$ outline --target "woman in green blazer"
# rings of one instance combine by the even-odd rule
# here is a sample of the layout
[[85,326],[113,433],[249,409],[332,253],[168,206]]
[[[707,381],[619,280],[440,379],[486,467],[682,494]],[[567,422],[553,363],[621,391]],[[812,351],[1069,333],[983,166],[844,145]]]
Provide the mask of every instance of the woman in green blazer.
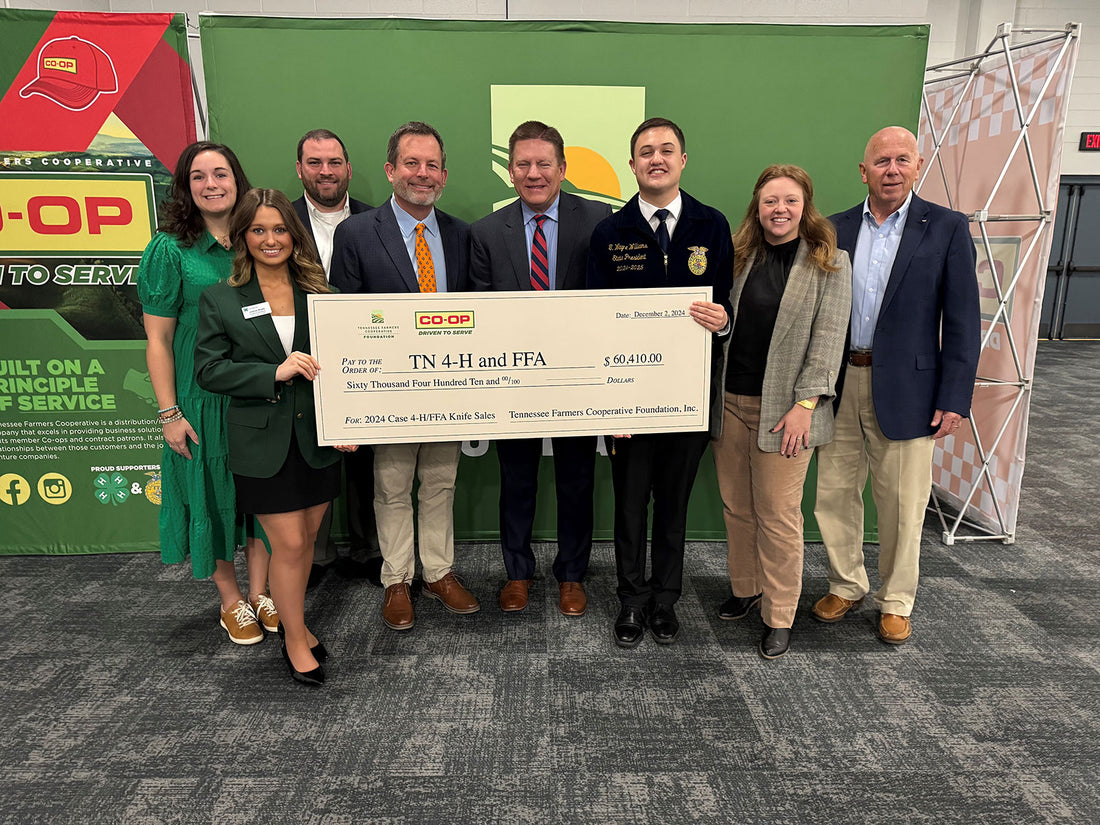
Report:
[[833,397],[847,332],[851,302],[851,271],[847,254],[837,250],[835,231],[814,206],[810,175],[795,165],[772,165],[759,176],[747,213],[734,235],[734,279],[730,302],[734,311],[725,368],[722,431],[713,448],[727,531],[728,563],[732,595],[719,609],[721,619],[741,619],[759,603],[765,628],[758,650],[768,660],[786,654],[802,584],[803,544],[802,491],[813,447],[833,439],[832,403],[818,403]]
[[[310,353],[306,293],[330,292],[322,267],[312,258],[307,233],[285,195],[274,189],[252,189],[243,196],[231,222],[230,235],[235,253],[231,278],[202,293],[195,356],[197,381],[204,389],[231,396],[226,418],[229,447],[229,465],[234,475],[239,510],[256,515],[271,543],[270,589],[285,632],[283,654],[294,679],[311,685],[323,684],[324,676],[320,663],[328,653],[304,625],[304,599],[315,537],[326,508],[340,490],[339,454],[331,448],[318,446],[312,384],[321,367]],[[354,446],[336,448],[353,452]]]

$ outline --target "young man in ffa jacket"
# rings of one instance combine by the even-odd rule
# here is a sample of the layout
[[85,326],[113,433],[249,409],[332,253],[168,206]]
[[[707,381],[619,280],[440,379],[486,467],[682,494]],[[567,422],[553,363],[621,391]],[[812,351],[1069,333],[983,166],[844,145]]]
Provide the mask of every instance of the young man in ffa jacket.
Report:
[[[631,138],[631,163],[640,191],[616,214],[599,223],[591,238],[587,283],[590,288],[658,288],[708,285],[713,288],[713,302],[693,302],[690,312],[695,321],[718,337],[729,335],[729,297],[732,283],[733,251],[729,224],[720,212],[701,203],[680,189],[679,181],[687,160],[683,131],[673,122],[662,117],[643,121]],[[700,460],[713,433],[700,431],[613,436],[610,449],[615,500],[615,549],[621,610],[614,626],[614,639],[620,647],[633,648],[641,641],[647,625],[657,643],[672,644],[680,631],[674,608],[681,591],[688,501]],[[710,426],[716,435],[722,413],[722,386],[715,376],[720,375],[721,345],[712,348]],[[645,249],[643,263],[615,261],[616,247],[641,243]],[[651,575],[646,578],[647,516],[651,497],[653,502]]]

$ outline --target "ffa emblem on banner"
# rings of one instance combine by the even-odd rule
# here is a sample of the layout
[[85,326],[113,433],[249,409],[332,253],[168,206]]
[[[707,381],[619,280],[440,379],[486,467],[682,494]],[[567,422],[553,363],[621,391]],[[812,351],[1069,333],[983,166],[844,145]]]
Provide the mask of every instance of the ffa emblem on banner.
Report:
[[690,272],[696,276],[701,276],[705,273],[707,265],[707,260],[706,256],[707,248],[705,247],[693,246],[688,248],[691,253],[688,259],[688,267]]

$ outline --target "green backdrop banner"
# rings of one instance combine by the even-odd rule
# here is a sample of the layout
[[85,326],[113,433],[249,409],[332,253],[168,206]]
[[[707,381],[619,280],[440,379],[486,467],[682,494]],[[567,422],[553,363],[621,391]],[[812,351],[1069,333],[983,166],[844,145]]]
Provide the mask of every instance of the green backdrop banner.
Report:
[[164,196],[180,149],[196,138],[184,16],[165,14],[109,14],[0,10],[0,91],[0,294],[0,553],[61,553],[143,551],[156,549],[161,435],[144,357],[144,334],[135,284],[137,261],[156,228],[155,204]]
[[[857,166],[868,136],[886,124],[916,127],[928,39],[928,26],[855,26],[693,25],[551,22],[481,22],[384,19],[273,19],[202,15],[200,27],[212,138],[234,147],[254,183],[301,194],[294,170],[296,142],[306,130],[322,127],[338,132],[348,146],[353,170],[352,195],[376,206],[392,193],[383,171],[386,141],[396,127],[407,120],[427,120],[440,131],[446,143],[449,178],[440,208],[472,222],[513,197],[506,171],[507,137],[517,124],[532,117],[559,127],[566,141],[568,167],[565,189],[620,205],[637,190],[627,163],[631,131],[647,116],[667,116],[685,130],[688,164],[681,183],[686,191],[723,211],[735,227],[744,213],[756,176],[768,164],[785,161],[805,167],[814,179],[817,204],[828,215],[865,197]],[[497,529],[497,465],[489,445],[465,444],[456,498],[456,535],[461,538],[490,537]],[[725,538],[712,460],[703,460],[689,514],[691,538]],[[597,537],[611,536],[611,496],[607,461],[598,461]],[[546,538],[554,532],[552,468],[543,466],[536,536]],[[813,539],[812,472],[806,501],[807,535]],[[873,513],[868,512],[868,540],[876,540]]]

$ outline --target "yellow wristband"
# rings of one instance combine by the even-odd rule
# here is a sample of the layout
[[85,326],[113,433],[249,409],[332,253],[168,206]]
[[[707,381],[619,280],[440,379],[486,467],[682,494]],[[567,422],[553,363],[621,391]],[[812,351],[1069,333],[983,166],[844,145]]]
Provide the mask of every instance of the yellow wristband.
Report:
[[816,397],[811,399],[800,400],[796,402],[798,405],[810,410],[814,410],[817,406],[818,400]]

